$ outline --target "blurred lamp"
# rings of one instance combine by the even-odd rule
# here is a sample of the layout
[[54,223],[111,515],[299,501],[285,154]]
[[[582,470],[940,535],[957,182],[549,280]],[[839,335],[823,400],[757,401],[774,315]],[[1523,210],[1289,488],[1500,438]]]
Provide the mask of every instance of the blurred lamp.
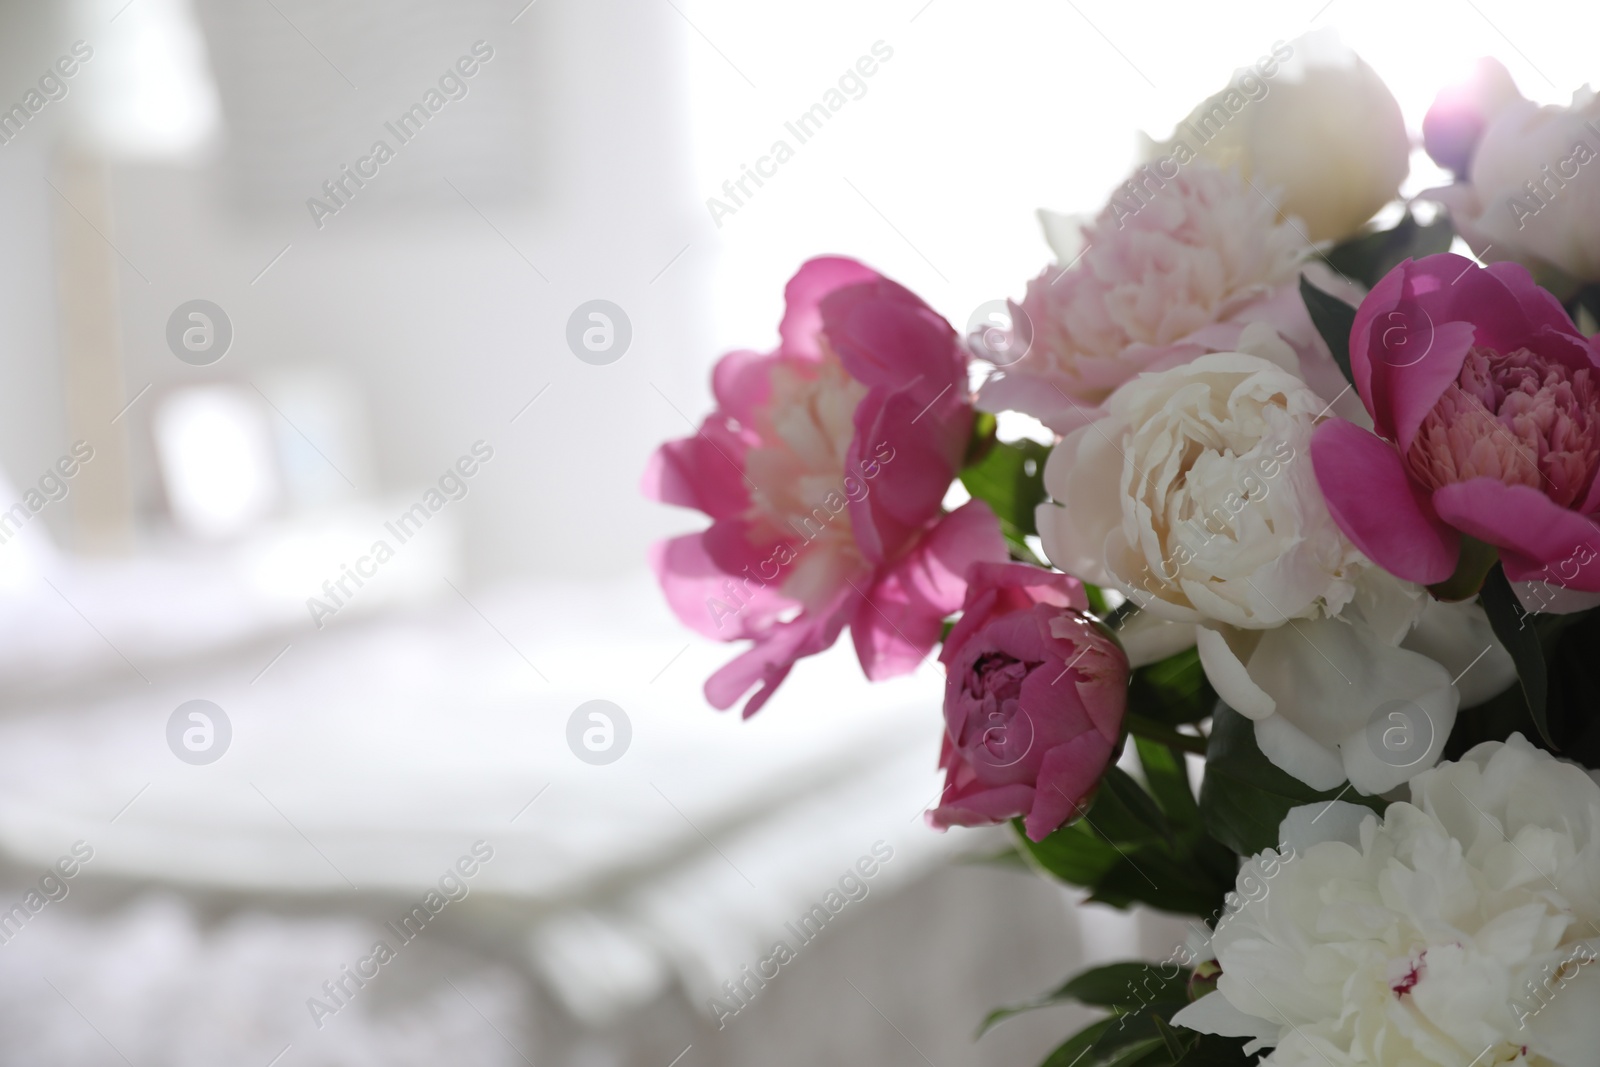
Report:
[[277,506],[281,492],[271,430],[263,404],[246,390],[234,386],[216,385],[182,389],[169,395],[157,409],[153,427],[159,460],[173,520],[179,527],[199,537],[219,539],[242,534]]

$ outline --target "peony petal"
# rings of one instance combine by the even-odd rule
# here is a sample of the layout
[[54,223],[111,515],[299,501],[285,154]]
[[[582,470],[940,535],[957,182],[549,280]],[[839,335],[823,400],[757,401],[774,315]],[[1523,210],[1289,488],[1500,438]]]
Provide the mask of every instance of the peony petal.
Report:
[[968,356],[952,327],[916,295],[889,279],[879,277],[867,282],[841,287],[828,294],[821,302],[822,328],[831,347],[850,376],[871,388],[911,391],[920,409],[943,397],[965,400]]
[[1402,450],[1409,448],[1418,427],[1448,386],[1456,381],[1468,349],[1476,342],[1492,344],[1476,323],[1511,320],[1513,331],[1528,321],[1505,286],[1465,258],[1446,253],[1403,262],[1383,278],[1358,308],[1351,336],[1351,373],[1381,436],[1398,442]]
[[1538,284],[1525,266],[1510,260],[1487,264],[1483,271],[1504,286],[1516,300],[1526,322],[1525,332],[1533,332],[1545,327],[1576,337],[1580,336],[1572,320],[1561,303],[1552,292]]
[[979,388],[975,404],[979,410],[996,414],[1013,411],[1024,411],[1058,434],[1066,435],[1104,415],[1104,406],[1073,401],[1043,377],[1027,373],[1019,366],[991,373]]
[[1459,554],[1459,536],[1436,516],[1427,498],[1412,484],[1394,447],[1372,434],[1340,419],[1332,419],[1316,428],[1311,447],[1313,467],[1334,521],[1362,552],[1397,577],[1424,584],[1442,581],[1454,571]]
[[1367,819],[1377,819],[1372,809],[1366,806],[1339,800],[1302,806],[1291,809],[1280,825],[1279,842],[1299,853],[1317,844],[1332,841],[1344,842],[1354,848],[1360,848],[1360,829]]
[[1468,534],[1499,548],[1506,576],[1511,582],[1541,581],[1585,592],[1600,592],[1600,531],[1593,519],[1557,505],[1537,489],[1526,486],[1510,486],[1491,478],[1478,478],[1441,487],[1433,495],[1433,503],[1441,518]]
[[[1259,721],[1276,713],[1276,701],[1255,682],[1244,665],[1257,640],[1257,635],[1244,633],[1221,624],[1208,624],[1196,627],[1196,647],[1207,679],[1223,701],[1244,716]],[[1236,650],[1235,642],[1242,646]]]
[[[1600,1013],[1594,1009],[1600,1002],[1600,963],[1594,962],[1600,954],[1600,939],[1590,939],[1581,943],[1587,950],[1586,957],[1590,962],[1568,967],[1568,972],[1577,971],[1557,986],[1547,1003],[1535,1001],[1541,1007],[1526,1021],[1532,1036],[1528,1042],[1529,1052],[1553,1064],[1577,1064],[1594,1061],[1596,1048],[1600,1048]],[[1563,958],[1576,961],[1580,958],[1578,945],[1563,946]]]
[[1127,655],[1132,669],[1159,662],[1195,646],[1197,639],[1197,626],[1192,623],[1171,622],[1144,611],[1138,611],[1128,618],[1115,633]]
[[1517,680],[1516,667],[1510,655],[1495,636],[1484,609],[1476,602],[1446,603],[1429,598],[1414,629],[1401,642],[1403,648],[1424,655],[1442,665],[1453,678],[1460,694],[1462,708],[1474,707],[1498,695]]
[[[1340,619],[1306,619],[1264,633],[1247,663],[1251,679],[1277,703],[1277,716],[1258,722],[1257,737],[1264,753],[1280,767],[1318,789],[1332,788],[1348,777],[1355,789],[1370,794],[1383,792],[1432,766],[1455,724],[1458,697],[1447,670],[1429,658],[1380,641],[1366,625]],[[1395,712],[1412,731],[1387,748],[1388,730]],[[1262,726],[1281,718],[1285,725]],[[1315,753],[1306,742],[1315,742]]]
[[1255,739],[1260,750],[1273,764],[1314,789],[1327,790],[1335,788],[1346,780],[1346,775],[1336,751],[1314,740],[1282,715],[1274,715],[1255,722]]
[[[734,582],[707,550],[708,531],[663,541],[652,546],[648,557],[670,607],[683,623],[702,635],[724,642],[758,635],[796,605],[774,586],[742,581]],[[738,597],[730,595],[728,587],[731,583]]]
[[[864,558],[877,565],[892,560],[940,513],[942,501],[956,475],[970,431],[972,412],[956,398],[933,408],[919,402],[910,390],[892,392],[876,388],[861,400],[854,415],[855,432],[847,452],[847,468],[862,472],[864,492],[849,501],[852,528]],[[876,477],[866,477],[868,471],[878,471]]]
[[1024,819],[1025,832],[1030,840],[1039,841],[1073,817],[1099,782],[1111,760],[1116,745],[1097,731],[1089,730],[1051,749],[1045,756],[1037,775],[1037,785],[1032,807]]
[[940,661],[951,664],[972,636],[991,622],[1008,613],[1028,610],[1038,603],[1087,612],[1089,599],[1081,581],[1072,576],[1009,560],[1004,562],[976,562],[966,572],[967,592],[960,606],[961,614],[944,640]]
[[743,717],[748,718],[760,709],[786,677],[798,659],[824,651],[836,641],[849,617],[849,601],[856,595],[847,587],[832,601],[818,612],[805,612],[791,621],[777,624],[765,632],[754,646],[715,672],[706,682],[704,689],[708,702],[720,711],[729,708],[754,685],[761,686],[744,706]]
[[749,492],[743,465],[748,442],[743,434],[729,426],[725,420],[714,415],[706,419],[698,435],[666,442],[652,454],[642,479],[641,490],[646,497],[663,503],[698,509],[713,518],[728,518],[742,513],[749,506]]
[[1274,1044],[1279,1036],[1279,1026],[1267,1020],[1241,1012],[1219,991],[1214,991],[1181,1009],[1172,1016],[1171,1022],[1175,1025],[1203,1033],[1208,1033],[1226,1037],[1251,1037]]
[[810,259],[803,264],[785,287],[786,310],[779,328],[781,342],[779,351],[786,356],[814,360],[821,357],[820,341],[822,326],[821,302],[831,292],[844,286],[876,280],[881,277],[877,272],[854,260],[844,257],[827,256]]
[[948,515],[929,531],[909,554],[880,577],[868,592],[866,600],[855,608],[851,628],[858,657],[868,678],[875,681],[913,671],[939,641],[944,618],[961,607],[967,589],[966,574],[975,563],[999,563],[1007,558],[1007,549],[997,520],[986,504],[975,499]]
[[980,826],[997,824],[1027,812],[1033,806],[1035,789],[1019,782],[983,789],[958,797],[952,796],[948,787],[940,806],[927,813],[929,821],[935,827],[943,829],[952,826]]
[[1344,775],[1356,790],[1368,795],[1387,793],[1438,762],[1455,722],[1460,698],[1447,670],[1422,655],[1395,650],[1414,657],[1418,678],[1432,674],[1431,687],[1402,697],[1398,688],[1394,698],[1377,707],[1368,722],[1339,745]]
[[1046,556],[1059,569],[1100,585],[1113,584],[1104,556],[1107,538],[1116,534],[1121,525],[1121,475],[1124,461],[1114,442],[1108,439],[1103,428],[1091,425],[1074,431],[1057,444],[1046,461],[1043,482],[1052,499],[1037,506],[1035,520]]
[[746,425],[752,424],[758,411],[771,396],[771,371],[777,360],[775,356],[747,351],[734,351],[722,357],[713,370],[712,387],[719,411]]

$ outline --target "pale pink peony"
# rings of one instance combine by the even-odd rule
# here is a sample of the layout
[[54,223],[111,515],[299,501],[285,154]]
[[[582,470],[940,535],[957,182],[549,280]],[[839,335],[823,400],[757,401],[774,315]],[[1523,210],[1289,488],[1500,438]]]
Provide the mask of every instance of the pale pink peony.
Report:
[[1018,410],[1034,416],[1062,434],[1093,420],[1114,389],[1139,374],[1182,364],[1206,352],[1234,349],[1245,325],[1261,321],[1276,328],[1304,359],[1320,346],[1297,291],[1299,268],[1306,241],[1267,198],[1232,171],[1194,160],[1167,178],[1152,164],[1140,169],[1082,234],[1088,246],[1075,262],[1049,268],[1031,282],[1020,305],[1012,304],[1012,321],[1032,333],[1030,345],[1014,344],[1006,351],[1028,350],[1014,365],[1001,367],[981,388],[978,405],[988,411]]
[[1570,106],[1540,105],[1521,96],[1504,67],[1493,60],[1480,61],[1470,81],[1442,91],[1424,121],[1425,144],[1435,160],[1457,172],[1455,183],[1419,194],[1445,206],[1458,232],[1482,260],[1520,262],[1552,285],[1576,288],[1577,283],[1600,281],[1600,98],[1586,86],[1573,94]]
[[972,420],[965,356],[951,327],[912,293],[853,260],[829,257],[808,261],[788,284],[778,350],[766,355],[737,351],[722,358],[712,375],[717,407],[697,435],[664,444],[647,469],[643,490],[657,500],[700,509],[714,520],[709,529],[657,544],[651,558],[671,608],[693,630],[722,641],[750,639],[756,644],[707,680],[706,697],[716,708],[729,708],[757,685],[743,712],[748,716],[762,706],[800,658],[826,650],[848,624],[864,671],[873,680],[911,671],[938,642],[944,618],[960,606],[970,563],[1007,558],[997,519],[977,500],[944,515],[941,504],[963,458]]

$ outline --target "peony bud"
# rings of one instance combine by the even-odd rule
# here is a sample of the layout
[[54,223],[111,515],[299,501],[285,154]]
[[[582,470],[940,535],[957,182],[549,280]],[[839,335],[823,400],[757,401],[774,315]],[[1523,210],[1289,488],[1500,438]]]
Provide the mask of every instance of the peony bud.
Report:
[[1129,665],[1120,647],[1089,618],[1083,585],[1075,578],[1026,565],[977,563],[970,568],[963,614],[946,639],[941,657],[947,671],[945,702],[946,733],[940,763],[948,775],[940,806],[929,815],[936,826],[993,824],[1022,815],[1027,836],[1038,841],[1075,816],[1098,784],[1115,754],[1126,707]]

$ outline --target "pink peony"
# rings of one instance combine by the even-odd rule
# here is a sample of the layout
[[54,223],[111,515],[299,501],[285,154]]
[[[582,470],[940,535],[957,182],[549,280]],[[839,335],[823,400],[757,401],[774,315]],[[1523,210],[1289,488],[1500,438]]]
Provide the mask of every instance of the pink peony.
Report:
[[1351,365],[1356,387],[1373,420],[1376,434],[1335,418],[1319,427],[1310,447],[1316,474],[1336,523],[1367,556],[1400,578],[1423,583],[1440,582],[1455,572],[1463,533],[1497,548],[1508,580],[1542,583],[1583,592],[1600,592],[1599,533],[1594,519],[1600,510],[1600,349],[1579,333],[1559,303],[1519,265],[1501,262],[1482,269],[1460,255],[1440,254],[1402,263],[1382,279],[1358,309],[1351,337]]
[[1482,58],[1476,62],[1469,77],[1440,91],[1423,119],[1422,129],[1425,148],[1437,164],[1461,176],[1468,176],[1473,156],[1491,122],[1509,105],[1521,98],[1506,68],[1493,58]]
[[743,713],[757,712],[799,659],[830,647],[848,623],[863,670],[873,681],[913,670],[939,641],[943,619],[960,605],[969,563],[1007,558],[997,519],[978,501],[945,515],[940,504],[963,459],[973,416],[967,384],[967,358],[950,326],[911,292],[851,259],[813,258],[789,281],[778,349],[765,355],[740,350],[723,357],[712,374],[717,407],[696,435],[669,442],[654,455],[644,478],[644,493],[660,501],[700,509],[714,520],[708,529],[656,545],[651,560],[672,609],[692,629],[718,640],[753,639],[753,646],[714,674],[705,686],[714,707],[728,708],[758,684]]
[[[1142,167],[1082,234],[1088,246],[1080,255],[1065,246],[1056,249],[1065,266],[1052,266],[1028,284],[1023,301],[1010,309],[1018,336],[1003,350],[1023,353],[1013,365],[1001,367],[980,389],[979,404],[985,411],[1024,411],[1064,434],[1102,415],[1101,405],[1120,385],[1140,374],[1186,363],[1205,352],[1234,350],[1245,325],[1260,321],[1272,326],[1306,359],[1319,356],[1336,380],[1338,373],[1316,337],[1298,292],[1299,267],[1308,243],[1265,197],[1234,172],[1196,161],[1163,175],[1158,164]],[[1308,369],[1308,380],[1316,389],[1331,382]]]
[[986,825],[1023,815],[1026,834],[1037,842],[1071,818],[1094,790],[1115,755],[1126,705],[1129,664],[1121,649],[1084,614],[1089,604],[1078,579],[1023,564],[979,564],[971,568],[962,616],[947,637],[941,656],[947,671],[945,702],[946,731],[940,763],[948,774],[940,806],[929,814],[934,826]]

